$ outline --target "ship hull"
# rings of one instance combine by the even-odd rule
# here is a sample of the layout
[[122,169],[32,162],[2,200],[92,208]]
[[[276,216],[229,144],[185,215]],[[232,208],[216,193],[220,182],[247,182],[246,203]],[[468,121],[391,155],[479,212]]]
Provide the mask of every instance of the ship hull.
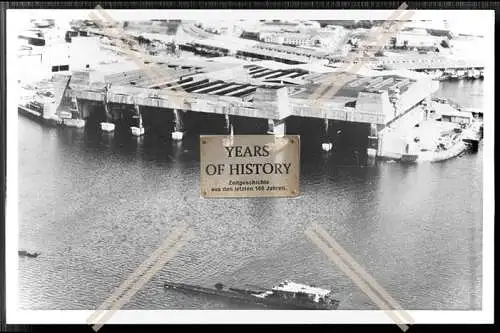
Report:
[[338,300],[328,304],[323,303],[321,304],[286,302],[279,298],[259,297],[253,295],[248,291],[235,289],[221,290],[197,286],[170,282],[166,282],[163,286],[167,289],[221,298],[234,302],[244,304],[251,305],[273,309],[300,310],[337,310],[339,303]]
[[42,119],[42,113],[33,109],[20,105],[18,107],[18,112],[23,115],[34,119]]
[[472,139],[468,138],[470,139],[463,139],[464,144],[465,143],[469,150],[476,151],[478,151],[479,147],[479,140],[477,139]]
[[18,105],[18,112],[19,114],[36,121],[45,125],[54,126],[55,126],[59,125],[57,121],[53,119],[49,118],[49,119],[44,118],[42,112],[32,109],[22,105]]
[[465,143],[469,150],[476,151],[478,150],[480,141],[481,141],[483,133],[482,132],[482,128],[483,128],[481,124],[477,125],[476,124],[472,126],[471,126],[465,134],[462,140]]

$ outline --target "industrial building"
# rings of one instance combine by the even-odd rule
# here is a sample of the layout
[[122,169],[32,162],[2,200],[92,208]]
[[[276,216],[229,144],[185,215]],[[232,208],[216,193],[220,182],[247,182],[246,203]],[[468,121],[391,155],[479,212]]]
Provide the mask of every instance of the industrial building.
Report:
[[259,36],[260,40],[269,43],[283,44],[286,45],[308,47],[316,47],[330,49],[339,47],[343,39],[346,35],[345,29],[341,28],[326,28],[324,29],[311,30],[304,32],[262,32]]
[[[76,121],[80,124],[91,118],[99,119],[103,130],[113,130],[116,123],[126,121],[133,135],[147,135],[147,129],[151,124],[151,114],[169,114],[174,124],[170,129],[174,140],[181,140],[193,119],[220,119],[221,132],[225,132],[236,122],[255,123],[254,130],[280,135],[287,133],[288,122],[292,119],[318,119],[318,133],[324,133],[321,140],[326,144],[332,140],[329,130],[332,126],[358,128],[352,132],[372,150],[384,154],[378,147],[392,147],[379,141],[379,132],[396,119],[413,116],[422,112],[418,105],[437,89],[437,82],[415,73],[391,72],[369,72],[358,74],[342,73],[323,67],[323,71],[315,71],[312,65],[289,65],[272,61],[251,62],[230,57],[208,59],[194,58],[154,57],[143,65],[131,60],[105,64],[101,63],[92,68],[70,71],[68,76],[58,76],[59,82],[54,84],[59,100],[52,116],[59,117],[71,115],[72,120],[64,120],[70,124]],[[238,126],[233,132],[238,135]]]
[[[373,71],[363,68],[354,74],[323,65],[335,54],[321,50],[253,41],[228,42],[228,38],[199,38],[181,42],[180,46],[214,53],[209,57],[185,56],[181,58],[172,56],[145,56],[139,53],[135,56],[113,56],[114,62],[106,62],[106,50],[114,47],[104,42],[107,36],[71,36],[71,41],[45,49],[45,74],[62,74],[54,78],[54,103],[43,114],[44,118],[53,118],[66,124],[85,124],[88,120],[100,122],[103,131],[113,131],[116,124],[125,124],[135,136],[147,135],[149,126],[158,126],[158,120],[152,120],[152,114],[168,115],[170,121],[164,124],[174,140],[181,140],[193,120],[203,122],[209,119],[222,124],[221,133],[242,133],[236,122],[250,124],[255,133],[285,134],[291,120],[314,121],[326,148],[332,140],[332,123],[338,128],[351,128],[354,136],[379,156],[396,155],[403,150],[399,132],[391,134],[391,128],[407,120],[411,123],[417,122],[426,114],[422,103],[438,89],[439,82],[424,74],[398,70]],[[396,61],[395,56],[388,60],[381,57],[378,61]],[[403,61],[412,61],[411,57],[405,57]],[[338,29],[325,28],[337,33]],[[419,54],[418,61],[420,67],[422,60]]]
[[441,47],[444,40],[448,48],[451,42],[449,37],[447,36],[432,35],[428,33],[427,29],[416,29],[410,29],[397,32],[394,41],[394,47],[399,48],[415,48],[420,49],[424,48],[431,49],[435,49]]
[[22,65],[16,68],[18,76],[20,81],[34,81],[48,77],[57,72],[69,73],[74,70],[87,69],[92,68],[106,56],[100,49],[100,42],[98,37],[90,36],[85,36],[78,34],[69,34],[67,30],[56,36],[51,36],[46,33],[40,33],[38,39],[44,42],[40,44],[29,39],[24,39],[25,43],[23,44],[20,52],[18,53],[19,61]]

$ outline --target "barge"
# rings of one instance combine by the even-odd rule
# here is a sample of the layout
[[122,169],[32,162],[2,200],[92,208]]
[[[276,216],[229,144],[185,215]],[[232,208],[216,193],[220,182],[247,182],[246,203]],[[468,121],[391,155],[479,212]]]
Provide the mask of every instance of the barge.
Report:
[[224,286],[220,283],[216,284],[214,288],[209,288],[181,283],[169,282],[165,282],[164,287],[171,290],[223,298],[237,302],[270,308],[285,309],[336,310],[339,304],[339,300],[333,298],[332,291],[325,289],[318,288],[286,280],[274,286],[269,290],[256,291],[247,289],[233,288],[224,289]]
[[19,114],[48,126],[56,126],[61,124],[61,120],[55,117],[44,117],[43,105],[35,101],[34,101],[23,104],[18,104],[18,112]]
[[54,93],[48,89],[40,89],[36,87],[21,87],[20,101],[18,103],[18,113],[22,115],[47,125],[57,125],[61,123],[60,119],[50,111],[54,108]]
[[37,102],[33,101],[34,102],[29,102],[25,104],[19,104],[18,107],[18,112],[28,117],[41,118],[43,117],[43,105]]

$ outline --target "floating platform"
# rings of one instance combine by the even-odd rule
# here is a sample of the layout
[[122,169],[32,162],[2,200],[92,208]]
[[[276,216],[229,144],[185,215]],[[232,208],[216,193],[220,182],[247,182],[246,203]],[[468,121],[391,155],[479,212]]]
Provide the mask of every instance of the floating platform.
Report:
[[173,140],[182,140],[184,135],[184,132],[177,131],[173,131],[175,132],[172,132],[171,136]]
[[106,122],[102,122],[101,124],[100,122],[101,128],[102,130],[106,132],[111,132],[115,130],[115,124]]
[[333,144],[329,142],[327,143],[322,143],[322,150],[325,151],[329,151],[333,148]]
[[131,132],[131,134],[134,136],[140,136],[144,135],[145,132],[144,127],[138,127],[132,126],[131,128],[130,126]]

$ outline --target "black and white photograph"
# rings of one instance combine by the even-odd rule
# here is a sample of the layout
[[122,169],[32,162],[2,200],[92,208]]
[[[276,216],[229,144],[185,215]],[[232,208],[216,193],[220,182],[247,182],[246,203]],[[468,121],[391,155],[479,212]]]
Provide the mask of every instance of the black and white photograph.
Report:
[[[493,11],[352,10],[269,11],[263,10],[108,10],[99,6],[92,10],[7,10],[7,182],[6,255],[7,271],[7,317],[17,323],[261,323],[346,323],[355,322],[395,323],[399,314],[403,323],[482,322],[493,320],[493,83]],[[286,159],[263,143],[263,138],[287,139]],[[236,145],[222,147],[214,138]]]

